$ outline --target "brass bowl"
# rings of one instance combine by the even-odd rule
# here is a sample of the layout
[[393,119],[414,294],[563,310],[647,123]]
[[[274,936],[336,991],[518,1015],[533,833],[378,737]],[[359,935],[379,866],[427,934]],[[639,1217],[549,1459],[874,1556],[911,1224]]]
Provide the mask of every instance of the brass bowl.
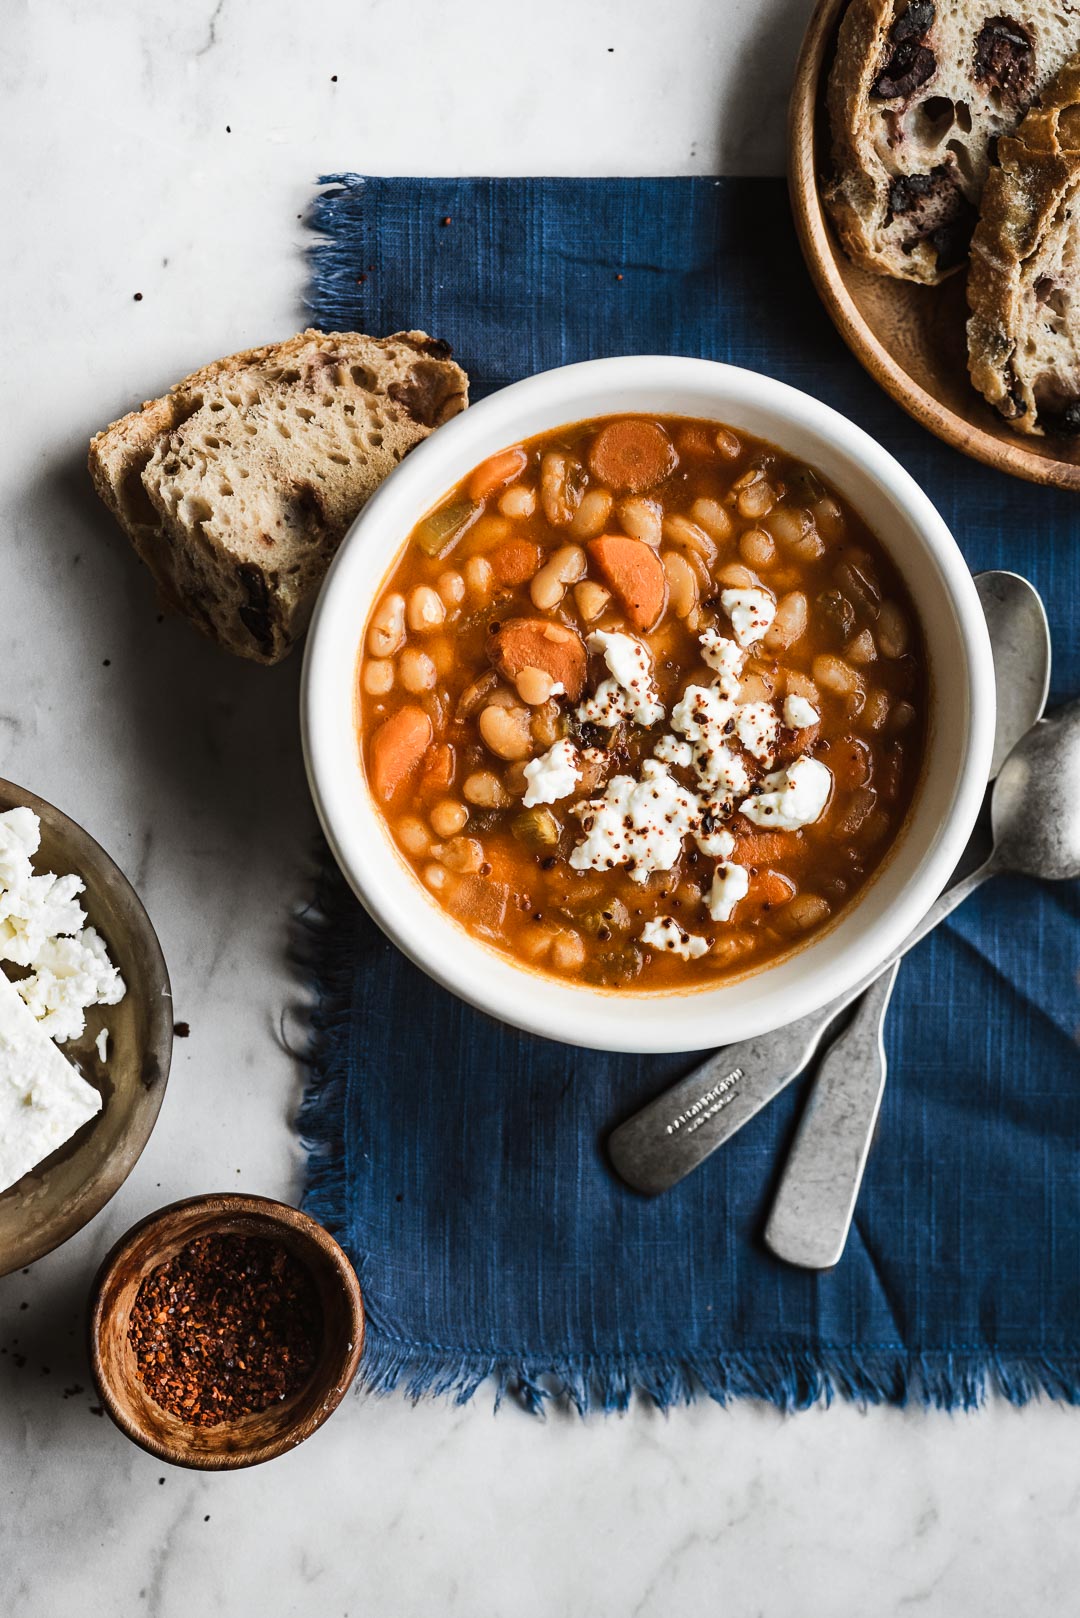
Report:
[[960,270],[935,288],[872,273],[857,267],[843,251],[828,219],[819,188],[830,167],[830,144],[825,99],[839,25],[849,0],[818,0],[799,53],[789,110],[788,139],[788,181],[797,234],[814,284],[840,335],[865,369],[912,417],[944,441],[979,462],[1031,481],[1064,489],[1080,489],[1080,441],[1019,434],[986,403],[970,382],[967,368],[965,271]]
[[[135,1225],[106,1256],[92,1287],[89,1318],[89,1349],[92,1372],[103,1405],[116,1425],[135,1443],[158,1458],[180,1467],[217,1471],[258,1465],[295,1447],[324,1423],[340,1403],[358,1370],[366,1323],[357,1275],[341,1247],[314,1219],[290,1206],[261,1197],[228,1193],[195,1197],[166,1206]],[[306,1268],[316,1287],[323,1315],[322,1341],[313,1374],[301,1388],[277,1405],[205,1428],[186,1423],[156,1403],[136,1376],[136,1356],[128,1340],[128,1322],[143,1278],[194,1240],[210,1234],[264,1238],[281,1244]]]
[[[90,1008],[83,1036],[60,1047],[104,1098],[102,1110],[52,1155],[0,1195],[0,1277],[32,1262],[70,1238],[100,1211],[127,1178],[150,1136],[164,1096],[172,1053],[173,1017],[169,978],[158,939],[137,894],[113,860],[87,832],[53,806],[8,781],[0,780],[0,812],[23,806],[33,810],[41,822],[41,846],[34,858],[35,870],[79,874],[87,889],[80,900],[105,942],[128,987],[118,1006]],[[99,1059],[94,1041],[102,1027],[109,1030],[106,1062]]]

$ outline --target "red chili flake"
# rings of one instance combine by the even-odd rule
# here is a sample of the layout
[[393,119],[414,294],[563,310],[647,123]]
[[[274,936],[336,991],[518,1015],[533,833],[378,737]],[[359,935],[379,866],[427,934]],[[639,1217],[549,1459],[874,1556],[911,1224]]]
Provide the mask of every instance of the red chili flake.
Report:
[[452,221],[452,217],[450,216],[443,217],[441,222],[444,227],[451,225]]
[[182,1420],[198,1426],[211,1426],[277,1404],[298,1390],[311,1376],[322,1339],[322,1313],[314,1283],[305,1267],[281,1245],[261,1238],[210,1235],[198,1238],[143,1279],[129,1320],[128,1339],[137,1359],[136,1376],[157,1404]]
[[616,273],[615,279],[618,281],[622,281],[624,276],[620,273]]
[[190,1025],[185,1021],[179,1021],[174,1023],[173,1031],[176,1038],[186,1038],[190,1036]]
[[143,301],[143,294],[140,292],[136,292],[133,296],[133,301]]

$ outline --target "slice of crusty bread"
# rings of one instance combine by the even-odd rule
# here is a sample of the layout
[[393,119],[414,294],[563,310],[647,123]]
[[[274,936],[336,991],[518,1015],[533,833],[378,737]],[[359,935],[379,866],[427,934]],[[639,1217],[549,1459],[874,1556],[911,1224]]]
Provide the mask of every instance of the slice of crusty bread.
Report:
[[1033,100],[1080,46],[1080,2],[1072,0],[967,0],[967,4],[928,0],[852,0],[842,22],[827,94],[835,174],[824,195],[844,248],[857,263],[876,272],[930,284],[937,283],[964,261],[996,140],[1013,129]]
[[416,331],[383,338],[309,330],[285,342],[243,352],[207,366],[98,434],[90,445],[89,464],[95,487],[154,576],[164,599],[229,651],[268,664],[285,656],[306,623],[319,584],[348,526],[377,485],[413,446],[466,405],[468,380],[445,344]]
[[1077,56],[1061,72],[1010,138],[1003,138],[984,193],[980,221],[972,242],[968,292],[971,315],[968,324],[969,368],[975,387],[1022,433],[1080,432],[1080,60]]

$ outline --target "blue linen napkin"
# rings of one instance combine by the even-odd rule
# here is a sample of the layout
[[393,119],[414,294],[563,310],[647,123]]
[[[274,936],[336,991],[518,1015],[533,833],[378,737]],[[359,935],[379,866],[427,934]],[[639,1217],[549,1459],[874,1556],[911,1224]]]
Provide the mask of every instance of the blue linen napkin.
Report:
[[[835,1272],[814,1276],[779,1264],[760,1242],[775,1177],[807,1087],[794,1085],[696,1174],[655,1201],[634,1196],[609,1173],[601,1148],[609,1128],[691,1067],[697,1058],[613,1056],[563,1047],[502,1028],[433,985],[389,944],[351,898],[327,859],[307,946],[319,993],[302,1130],[310,1148],[307,1208],[343,1240],[361,1275],[370,1327],[362,1374],[369,1387],[471,1396],[486,1376],[536,1410],[553,1394],[581,1408],[622,1408],[638,1390],[662,1406],[697,1396],[757,1396],[791,1408],[834,1393],[871,1400],[972,1406],[991,1385],[1019,1403],[1040,1392],[1080,1400],[1080,897],[1076,888],[1004,879],[988,886],[915,951],[902,969],[888,1027],[889,1086],[848,1249]],[[1080,502],[978,467],[918,428],[868,380],[828,323],[801,263],[782,182],[693,179],[586,180],[380,179],[334,176],[316,206],[312,310],[321,327],[386,332],[417,326],[448,340],[472,377],[474,397],[539,369],[606,353],[671,352],[729,360],[793,382],[859,421],[906,465],[942,510],[973,569],[1008,567],[1030,576],[1046,599],[1055,641],[1053,701],[1080,691]]]

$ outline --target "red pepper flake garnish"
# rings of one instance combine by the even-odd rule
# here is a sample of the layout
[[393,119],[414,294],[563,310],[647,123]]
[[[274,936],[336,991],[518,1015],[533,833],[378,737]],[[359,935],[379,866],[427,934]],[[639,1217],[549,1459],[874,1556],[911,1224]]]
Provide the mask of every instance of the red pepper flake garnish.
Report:
[[212,1426],[281,1402],[302,1387],[312,1373],[322,1339],[322,1313],[313,1280],[304,1266],[281,1245],[261,1238],[210,1235],[198,1238],[143,1279],[129,1320],[128,1339],[137,1359],[136,1376],[157,1404],[182,1420],[198,1426]]

